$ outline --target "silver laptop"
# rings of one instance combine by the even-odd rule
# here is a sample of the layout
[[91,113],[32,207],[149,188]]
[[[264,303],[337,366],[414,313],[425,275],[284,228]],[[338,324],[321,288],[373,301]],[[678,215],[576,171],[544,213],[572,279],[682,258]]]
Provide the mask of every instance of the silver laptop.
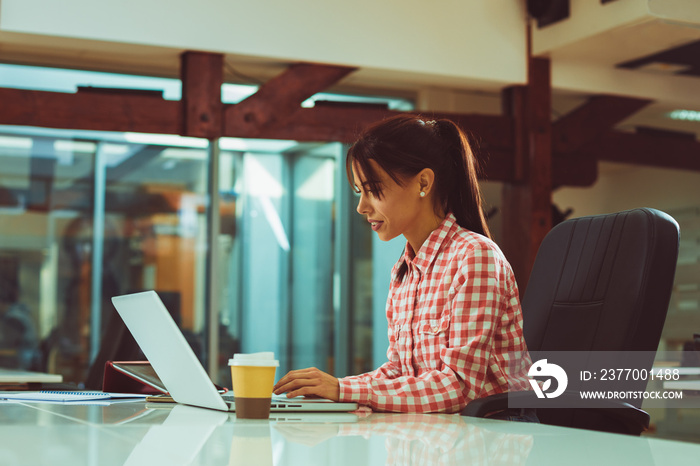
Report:
[[[114,306],[155,371],[174,400],[179,403],[223,411],[235,411],[235,401],[231,402],[225,401],[214,385],[161,300],[154,290],[111,298]],[[272,397],[271,411],[305,411],[348,412],[358,408],[357,403],[334,402],[329,400],[316,399]]]

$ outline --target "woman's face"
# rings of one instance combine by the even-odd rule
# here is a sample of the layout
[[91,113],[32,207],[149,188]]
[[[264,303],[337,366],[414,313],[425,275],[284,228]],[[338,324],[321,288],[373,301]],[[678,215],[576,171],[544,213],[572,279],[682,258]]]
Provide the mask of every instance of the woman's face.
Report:
[[404,186],[397,184],[375,161],[369,160],[378,178],[378,183],[382,188],[382,194],[381,199],[374,193],[370,191],[366,178],[357,165],[353,164],[353,178],[356,189],[360,197],[357,208],[357,212],[365,217],[370,224],[372,230],[376,232],[381,240],[388,241],[402,234],[410,241],[412,232],[420,230],[421,219],[423,204],[428,200],[420,197],[421,187],[417,176],[409,179],[404,180]]

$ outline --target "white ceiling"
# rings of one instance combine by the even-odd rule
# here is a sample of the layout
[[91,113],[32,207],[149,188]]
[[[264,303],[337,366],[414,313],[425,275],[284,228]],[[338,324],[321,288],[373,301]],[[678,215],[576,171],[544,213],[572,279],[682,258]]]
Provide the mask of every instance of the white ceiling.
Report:
[[622,63],[655,54],[700,40],[700,3],[696,0],[617,0],[604,4],[589,0],[571,0],[570,18],[533,31],[533,53],[551,58],[552,65],[553,105],[556,112],[564,113],[593,94],[611,94],[648,99],[654,102],[620,125],[629,128],[636,125],[699,133],[698,122],[671,121],[666,115],[672,110],[681,108],[700,111],[700,77],[681,75],[677,64],[656,62],[640,69],[626,69],[616,66]]

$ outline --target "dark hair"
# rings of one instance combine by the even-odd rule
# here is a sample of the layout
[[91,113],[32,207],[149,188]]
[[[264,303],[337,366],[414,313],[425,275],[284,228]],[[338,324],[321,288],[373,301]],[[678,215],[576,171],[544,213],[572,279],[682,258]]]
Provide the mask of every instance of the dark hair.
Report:
[[[355,163],[366,179],[362,180],[378,199],[382,197],[382,187],[375,171],[369,161],[374,160],[398,185],[403,185],[404,180],[417,174],[426,167],[432,169],[435,175],[434,190],[437,201],[445,213],[453,212],[459,226],[490,238],[490,233],[483,210],[481,192],[478,180],[478,165],[466,135],[456,124],[447,119],[427,120],[418,115],[410,114],[401,114],[378,122],[366,129],[348,151],[346,161],[346,170],[349,182],[354,186],[352,168]],[[404,273],[399,273],[400,280]]]

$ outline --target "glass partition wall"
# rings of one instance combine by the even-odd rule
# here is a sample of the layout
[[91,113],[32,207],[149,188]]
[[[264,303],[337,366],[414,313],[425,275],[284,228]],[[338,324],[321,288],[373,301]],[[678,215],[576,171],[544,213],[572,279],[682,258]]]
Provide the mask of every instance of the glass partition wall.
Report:
[[315,366],[333,373],[334,359],[335,310],[333,304],[333,280],[336,263],[334,248],[337,218],[334,214],[337,162],[341,149],[340,144],[301,145],[293,143],[283,152],[263,152],[264,146],[245,151],[222,151],[220,157],[220,192],[222,209],[219,262],[221,281],[219,345],[220,350],[219,377],[223,381],[230,377],[226,359],[235,352],[274,351],[280,361],[280,374],[292,368]]
[[[351,230],[364,222],[354,211],[354,201],[344,173],[344,147],[340,144],[302,144],[292,141],[266,141],[221,139],[215,152],[207,140],[158,135],[92,132],[0,126],[0,362],[0,366],[60,373],[66,382],[87,383],[94,375],[100,380],[105,359],[143,357],[131,348],[125,352],[128,336],[109,299],[114,295],[152,289],[158,292],[195,351],[217,384],[230,385],[227,361],[235,351],[274,351],[281,363],[279,375],[292,368],[315,366],[341,376],[353,372],[353,335],[359,323],[361,333],[371,332],[371,322],[352,321],[354,299]],[[215,223],[209,216],[211,190],[216,190]],[[208,254],[210,242],[216,242],[209,272]],[[209,235],[209,223],[219,226],[217,235]]]
[[[385,322],[372,317],[372,232],[355,210],[355,200],[345,177],[344,148],[340,143],[319,144],[223,138],[217,141],[154,134],[120,133],[0,126],[0,366],[61,373],[66,381],[99,388],[105,359],[143,358],[109,301],[116,294],[156,289],[214,381],[225,386],[231,383],[227,363],[234,351],[274,351],[282,362],[279,372],[314,365],[339,376],[369,370],[383,361],[372,361],[372,336],[374,324],[386,335]],[[74,93],[81,86],[158,90],[166,100],[181,100],[181,82],[176,79],[18,65],[0,64],[0,87]],[[393,110],[411,110],[414,106],[407,99],[319,93],[301,104],[312,108],[318,100],[382,104]],[[257,85],[223,83],[221,102],[234,105],[257,91]],[[381,300],[374,314],[381,315]]]
[[147,140],[149,136],[4,127],[0,131],[0,278],[2,291],[0,337],[1,366],[60,373],[66,381],[80,383],[86,380],[90,366],[102,348],[118,345],[125,338],[110,300],[115,295],[147,289],[157,290],[195,348],[202,348],[203,285],[200,272],[204,266],[204,243],[207,184],[207,141],[174,138],[171,145]]

